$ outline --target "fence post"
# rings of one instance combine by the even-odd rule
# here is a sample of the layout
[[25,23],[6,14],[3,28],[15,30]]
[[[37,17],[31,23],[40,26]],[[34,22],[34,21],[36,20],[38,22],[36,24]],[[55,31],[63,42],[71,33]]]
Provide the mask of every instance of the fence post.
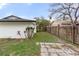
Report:
[[77,36],[77,30],[78,28],[76,24],[75,29],[75,42],[76,44]]
[[51,34],[51,25],[50,27],[50,31],[49,31]]
[[58,31],[57,29],[58,33],[58,37],[60,37],[59,32],[60,29],[60,25],[58,23]]
[[66,41],[67,39],[67,35],[68,31],[67,33],[67,27],[64,29],[66,29],[66,33],[65,31],[66,37]]
[[76,34],[75,36],[76,32],[75,34],[76,27],[73,23],[72,26],[72,36],[73,44],[75,44],[75,40],[76,38],[75,39]]

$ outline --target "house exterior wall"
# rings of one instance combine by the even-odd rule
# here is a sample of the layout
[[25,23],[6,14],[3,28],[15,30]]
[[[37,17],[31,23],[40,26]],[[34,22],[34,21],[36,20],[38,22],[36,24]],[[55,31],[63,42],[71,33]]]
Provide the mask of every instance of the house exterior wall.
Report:
[[[33,27],[34,29],[34,33],[36,33],[36,23],[34,22],[0,22],[0,38],[25,38],[24,34],[24,30],[25,31],[27,27]],[[17,33],[17,31],[20,31],[21,35],[20,37]]]

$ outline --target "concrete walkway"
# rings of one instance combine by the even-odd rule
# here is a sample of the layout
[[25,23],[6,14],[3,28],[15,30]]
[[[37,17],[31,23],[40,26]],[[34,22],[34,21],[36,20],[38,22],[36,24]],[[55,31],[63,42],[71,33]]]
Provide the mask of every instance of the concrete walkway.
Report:
[[43,56],[79,56],[79,49],[74,46],[70,44],[57,43],[46,43],[42,42],[40,43],[41,47],[41,51],[40,55]]

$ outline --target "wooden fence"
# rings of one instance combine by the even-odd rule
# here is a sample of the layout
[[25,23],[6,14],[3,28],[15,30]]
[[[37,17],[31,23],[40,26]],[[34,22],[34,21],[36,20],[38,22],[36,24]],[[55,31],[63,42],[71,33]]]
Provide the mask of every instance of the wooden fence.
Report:
[[[64,39],[68,41],[73,42],[73,29],[71,25],[61,25],[63,26],[58,25],[56,26],[51,26],[53,27],[49,26],[51,27],[48,26],[47,29],[48,32],[59,37],[59,38]],[[74,38],[75,38],[74,42],[77,44],[79,44],[79,25],[76,25],[75,30],[74,28],[75,33]]]

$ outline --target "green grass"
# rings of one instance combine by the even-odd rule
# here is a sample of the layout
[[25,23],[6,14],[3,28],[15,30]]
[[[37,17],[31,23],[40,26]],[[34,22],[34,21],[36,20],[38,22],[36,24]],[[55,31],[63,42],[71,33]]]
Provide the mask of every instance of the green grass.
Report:
[[22,41],[20,40],[10,40],[4,39],[6,40],[0,40],[0,55],[3,56],[14,55],[18,56],[16,55],[22,56],[26,56],[24,55],[29,56],[27,55],[32,56],[40,55],[40,45],[36,45],[36,42],[56,42],[58,38],[57,38],[54,36],[46,32],[39,32],[35,34],[33,38],[34,39],[31,39],[27,40],[27,39]]
[[38,42],[36,41],[41,42],[56,42],[58,38],[57,37],[50,34],[46,32],[40,32],[38,33],[33,37],[34,41],[35,41]]

